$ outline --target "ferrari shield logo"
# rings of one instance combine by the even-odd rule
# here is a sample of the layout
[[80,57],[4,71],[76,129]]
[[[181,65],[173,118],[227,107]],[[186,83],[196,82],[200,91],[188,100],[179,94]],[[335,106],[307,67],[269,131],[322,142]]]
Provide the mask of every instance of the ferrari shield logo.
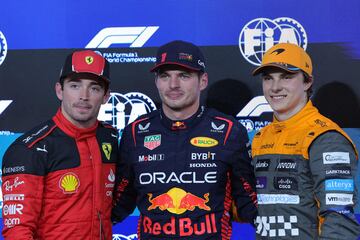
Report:
[[110,160],[110,158],[112,150],[112,145],[109,143],[102,143],[102,149],[107,159]]
[[160,135],[155,135],[145,136],[144,141],[144,146],[150,150],[152,150],[161,145],[161,135],[159,134]]

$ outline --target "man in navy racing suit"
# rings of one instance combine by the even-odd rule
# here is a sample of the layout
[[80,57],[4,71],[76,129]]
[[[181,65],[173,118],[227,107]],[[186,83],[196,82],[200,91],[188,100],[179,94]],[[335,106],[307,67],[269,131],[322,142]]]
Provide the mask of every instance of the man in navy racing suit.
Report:
[[141,214],[138,226],[138,239],[231,239],[230,207],[234,200],[238,215],[243,221],[253,223],[257,213],[257,203],[255,191],[255,181],[249,154],[249,142],[246,130],[231,117],[217,111],[200,106],[200,93],[208,85],[208,76],[205,70],[205,60],[199,48],[191,43],[180,41],[174,41],[159,47],[156,65],[151,71],[155,73],[155,81],[162,103],[161,109],[140,117],[124,129],[120,145],[120,159],[118,163],[112,217],[114,223],[120,222],[130,214],[137,205]]

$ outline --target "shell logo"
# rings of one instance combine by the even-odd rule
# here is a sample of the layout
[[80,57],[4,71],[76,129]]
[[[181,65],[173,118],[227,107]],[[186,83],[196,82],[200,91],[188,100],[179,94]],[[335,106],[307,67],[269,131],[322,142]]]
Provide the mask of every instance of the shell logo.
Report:
[[195,137],[191,139],[190,142],[193,146],[200,147],[212,147],[218,145],[218,141],[212,138],[206,137]]
[[64,194],[69,194],[76,193],[80,185],[80,181],[78,177],[75,173],[70,172],[65,174],[60,178],[59,183],[59,187],[62,189]]

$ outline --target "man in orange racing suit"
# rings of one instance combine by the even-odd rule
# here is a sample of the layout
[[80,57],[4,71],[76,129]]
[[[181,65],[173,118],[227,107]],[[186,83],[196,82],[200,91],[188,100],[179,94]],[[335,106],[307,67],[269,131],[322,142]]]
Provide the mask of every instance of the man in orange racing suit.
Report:
[[117,157],[117,131],[107,124],[97,121],[97,116],[101,105],[107,101],[109,94],[109,64],[101,55],[89,50],[74,52],[68,56],[63,67],[60,79],[55,86],[57,96],[61,102],[61,106],[53,118],[43,123],[21,136],[9,147],[4,156],[3,163],[2,191],[4,199],[2,213],[4,224],[2,233],[5,239],[55,239],[59,240],[71,239],[78,240],[91,239],[112,240],[112,225],[110,219],[112,196],[115,178],[115,164]]
[[254,136],[252,147],[257,183],[256,187],[258,195],[259,215],[256,220],[257,228],[257,239],[343,239],[352,240],[357,239],[359,232],[359,225],[354,215],[353,209],[357,199],[357,194],[355,184],[356,169],[358,156],[352,141],[342,129],[332,121],[320,114],[309,99],[313,82],[312,71],[312,63],[308,54],[299,46],[288,43],[281,43],[268,50],[263,57],[261,66],[254,70],[253,75],[261,74],[264,95],[274,111],[274,121]]
[[138,239],[231,239],[231,225],[229,212],[232,200],[234,200],[240,218],[247,222],[253,223],[257,213],[255,187],[255,182],[249,154],[249,142],[245,128],[231,117],[217,111],[200,106],[200,93],[208,85],[208,76],[205,70],[205,60],[199,48],[191,43],[180,41],[174,41],[159,47],[156,65],[151,71],[155,73],[155,81],[162,103],[161,109],[141,117],[124,129],[120,145],[120,161],[118,166],[114,198],[115,204],[112,214],[113,223],[123,221],[137,206],[141,214],[138,227]]

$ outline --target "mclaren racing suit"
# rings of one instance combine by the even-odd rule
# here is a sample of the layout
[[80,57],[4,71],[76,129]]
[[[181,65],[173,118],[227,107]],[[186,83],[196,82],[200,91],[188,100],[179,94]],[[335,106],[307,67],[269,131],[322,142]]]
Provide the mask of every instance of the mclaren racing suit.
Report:
[[121,221],[133,211],[136,205],[141,213],[138,226],[138,235],[140,239],[230,239],[231,227],[229,211],[231,206],[231,202],[234,198],[238,210],[238,214],[244,221],[253,222],[257,213],[255,186],[255,179],[249,155],[249,143],[246,130],[232,118],[214,110],[200,107],[198,112],[185,121],[173,121],[169,119],[160,111],[156,111],[142,117],[125,128],[120,145],[120,161],[117,171],[114,199],[115,203],[112,214],[113,223]]
[[59,110],[53,118],[21,136],[9,147],[4,156],[2,169],[3,173],[2,181],[3,203],[3,215],[4,227],[2,232],[5,239],[72,239],[76,240],[91,239],[112,240],[112,225],[110,219],[112,196],[115,178],[115,164],[117,156],[118,139],[117,131],[108,125],[98,122],[92,127],[85,129],[77,128],[66,119]]
[[257,182],[256,186],[258,195],[259,214],[256,220],[257,228],[257,239],[344,239],[348,240],[357,239],[359,232],[359,226],[354,216],[353,207],[356,201],[356,193],[355,180],[357,160],[357,153],[355,147],[349,137],[333,122],[320,114],[310,101],[303,109],[288,120],[279,122],[275,118],[273,123],[267,126],[255,135],[252,145],[252,150],[254,161]]

